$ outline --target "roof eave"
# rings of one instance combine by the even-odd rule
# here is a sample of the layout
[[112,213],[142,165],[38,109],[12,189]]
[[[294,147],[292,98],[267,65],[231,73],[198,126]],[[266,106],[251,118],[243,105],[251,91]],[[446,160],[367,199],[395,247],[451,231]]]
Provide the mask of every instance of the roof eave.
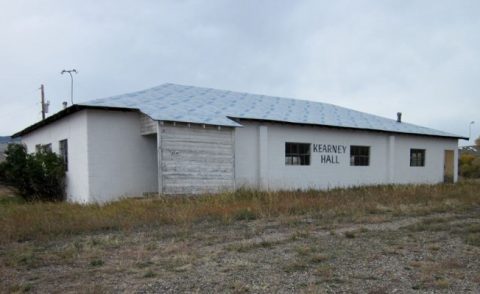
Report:
[[129,111],[136,111],[139,109],[130,108],[116,107],[94,106],[86,105],[74,104],[48,117],[47,118],[29,126],[26,128],[16,133],[10,137],[15,138],[25,135],[38,129],[44,126],[59,120],[64,117],[84,109],[101,109],[106,110]]
[[260,119],[250,118],[232,117],[228,117],[232,119],[235,118],[240,120],[251,121],[256,121],[269,122],[285,124],[298,125],[315,126],[319,126],[328,128],[341,129],[360,131],[365,131],[385,133],[399,134],[408,135],[419,136],[432,137],[452,139],[460,139],[469,140],[469,138],[455,135],[453,133],[451,136],[443,135],[425,134],[405,132],[395,131],[391,131],[369,128],[362,128],[348,127],[340,126],[328,125],[309,123],[302,123],[283,121],[278,120]]

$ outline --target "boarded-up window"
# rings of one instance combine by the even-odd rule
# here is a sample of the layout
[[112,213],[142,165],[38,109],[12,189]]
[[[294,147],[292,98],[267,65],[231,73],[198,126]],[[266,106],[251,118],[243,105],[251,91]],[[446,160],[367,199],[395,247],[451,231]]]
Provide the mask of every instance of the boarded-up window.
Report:
[[286,142],[285,145],[285,164],[288,165],[310,165],[310,144],[308,143],[294,143]]

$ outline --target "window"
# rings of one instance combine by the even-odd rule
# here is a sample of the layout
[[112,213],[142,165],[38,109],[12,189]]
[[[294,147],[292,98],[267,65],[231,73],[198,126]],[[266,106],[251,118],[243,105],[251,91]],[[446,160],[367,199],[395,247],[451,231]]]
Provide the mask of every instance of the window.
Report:
[[421,166],[419,167],[425,166],[425,149],[410,149],[410,166]]
[[52,146],[50,143],[48,144],[42,146],[44,152],[52,152]]
[[292,143],[286,142],[285,145],[285,164],[288,165],[310,165],[310,144],[308,143]]
[[353,166],[369,166],[369,162],[370,148],[369,146],[350,146],[350,165]]
[[52,150],[51,144],[37,144],[36,146],[35,144],[35,149],[37,153],[44,152],[51,152]]
[[59,149],[60,155],[63,159],[65,166],[65,171],[68,171],[68,143],[67,139],[66,139],[59,141]]

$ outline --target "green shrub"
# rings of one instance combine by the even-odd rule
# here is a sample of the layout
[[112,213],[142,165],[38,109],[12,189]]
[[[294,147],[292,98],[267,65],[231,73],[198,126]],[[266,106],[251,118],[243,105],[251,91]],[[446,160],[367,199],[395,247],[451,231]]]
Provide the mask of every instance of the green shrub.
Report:
[[62,158],[50,151],[43,150],[34,154],[28,154],[24,145],[16,144],[10,144],[6,151],[6,160],[0,164],[0,182],[9,186],[16,188],[21,196],[26,200],[40,200],[59,201],[64,199],[65,177],[65,170]]

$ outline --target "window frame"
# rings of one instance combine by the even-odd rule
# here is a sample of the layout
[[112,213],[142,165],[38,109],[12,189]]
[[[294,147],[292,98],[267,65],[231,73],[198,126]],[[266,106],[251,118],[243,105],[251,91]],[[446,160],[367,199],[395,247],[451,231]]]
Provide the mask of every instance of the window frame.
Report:
[[[426,159],[426,149],[416,148],[410,148],[410,167],[425,167]],[[415,154],[417,158],[413,158],[415,157]],[[418,155],[421,155],[419,158]]]
[[[365,167],[366,166],[370,166],[370,157],[371,151],[370,153],[371,146],[359,145],[350,145],[350,166],[361,166]],[[354,149],[355,150],[367,151],[366,154],[361,154],[366,152],[354,152],[359,154],[353,154]]]
[[285,142],[285,166],[311,166],[311,143],[297,142]]

